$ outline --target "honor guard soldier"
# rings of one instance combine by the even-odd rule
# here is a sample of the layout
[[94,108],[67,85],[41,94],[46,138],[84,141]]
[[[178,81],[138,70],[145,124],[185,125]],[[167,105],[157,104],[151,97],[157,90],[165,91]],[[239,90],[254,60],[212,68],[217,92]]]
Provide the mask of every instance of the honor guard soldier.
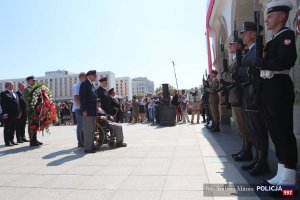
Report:
[[[249,72],[256,68],[257,54],[257,47],[255,41],[258,34],[263,30],[263,26],[258,26],[253,22],[243,22],[243,30],[241,31],[242,37],[244,44],[248,47],[249,51],[245,55],[242,61],[242,66],[239,70],[240,80],[242,80],[242,94],[243,107],[245,108],[247,116],[247,120],[250,125],[250,135],[256,150],[256,157],[249,163],[242,166],[242,170],[248,170],[251,176],[256,176],[265,174],[269,171],[268,158],[268,151],[269,143],[267,129],[263,119],[263,115],[262,111],[259,106],[256,106],[260,94],[259,91],[259,76],[254,77],[254,75]],[[253,153],[250,151],[249,155]]]
[[238,39],[237,41],[233,41],[229,43],[228,48],[228,52],[234,55],[232,63],[228,66],[228,71],[222,73],[221,78],[226,82],[231,84],[229,91],[229,101],[231,105],[232,111],[232,115],[236,124],[239,133],[242,140],[242,149],[238,152],[231,155],[237,161],[248,160],[247,156],[248,152],[252,150],[252,141],[250,136],[250,132],[249,123],[247,123],[247,118],[245,110],[242,106],[241,99],[241,87],[237,81],[233,79],[234,76],[238,69],[237,62],[236,55],[238,48],[242,51],[244,46],[242,40]]
[[212,116],[213,120],[213,124],[210,128],[212,132],[219,132],[220,130],[219,125],[220,127],[220,121],[219,108],[218,110],[219,104],[219,98],[218,91],[217,91],[219,88],[219,82],[217,78],[217,76],[218,72],[216,70],[212,70],[210,76],[212,79],[209,86],[210,87],[205,90],[209,93],[209,101],[210,109]]
[[273,0],[266,4],[267,14],[265,21],[267,29],[272,31],[274,35],[272,39],[265,46],[263,59],[259,63],[261,67],[260,75],[261,79],[261,103],[264,113],[264,118],[271,138],[275,146],[276,155],[278,159],[278,170],[276,175],[271,179],[266,181],[265,184],[278,185],[283,185],[296,186],[296,181],[297,153],[297,145],[295,136],[293,132],[293,108],[295,97],[294,90],[294,86],[289,74],[290,69],[294,66],[297,56],[295,42],[295,32],[285,26],[289,16],[289,12],[292,8],[290,1],[284,0]]
[[[28,100],[29,94],[32,89],[36,84],[36,80],[34,76],[30,76],[26,78],[27,83],[27,87],[24,91],[24,98],[26,101],[27,114],[28,113],[30,113],[30,109],[32,109],[31,103]],[[30,124],[28,124],[28,132],[30,139],[30,146],[38,146],[43,144],[43,143],[37,140],[37,130],[35,130],[31,128]]]

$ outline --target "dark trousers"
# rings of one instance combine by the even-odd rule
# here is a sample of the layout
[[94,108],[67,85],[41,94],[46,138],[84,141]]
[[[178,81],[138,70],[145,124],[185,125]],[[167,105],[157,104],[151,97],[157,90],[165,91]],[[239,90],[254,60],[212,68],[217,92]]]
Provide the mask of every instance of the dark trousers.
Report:
[[207,122],[208,121],[212,120],[211,112],[210,111],[209,104],[205,104],[205,109],[207,118]]
[[25,139],[25,130],[27,118],[27,114],[26,113],[22,113],[21,118],[17,119],[16,124],[16,134],[17,140],[21,139]]
[[266,124],[271,138],[274,144],[276,153],[279,163],[283,164],[288,168],[295,169],[298,161],[297,149],[297,145],[295,136],[293,132],[293,107],[295,98],[294,89],[293,83],[288,75],[276,75],[270,79],[261,79],[261,103]]
[[268,133],[268,130],[265,123],[263,119],[263,115],[261,111],[260,112],[246,111],[249,125],[250,129],[250,136],[256,149],[265,153],[269,152],[268,151],[269,145]]
[[16,117],[8,117],[8,118],[4,120],[4,138],[5,144],[9,144],[12,140],[13,142],[15,129],[16,121]]
[[204,105],[202,103],[201,109],[202,107],[201,113],[202,111],[201,115],[203,119],[203,121],[207,120],[205,118],[206,110]]

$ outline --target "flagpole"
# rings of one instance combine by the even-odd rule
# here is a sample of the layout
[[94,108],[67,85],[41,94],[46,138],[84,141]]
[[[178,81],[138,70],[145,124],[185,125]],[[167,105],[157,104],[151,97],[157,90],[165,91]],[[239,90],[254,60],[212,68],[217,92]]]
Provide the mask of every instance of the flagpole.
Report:
[[172,61],[174,73],[176,82],[177,90],[179,90],[178,87],[177,78],[175,68],[175,63],[176,62]]

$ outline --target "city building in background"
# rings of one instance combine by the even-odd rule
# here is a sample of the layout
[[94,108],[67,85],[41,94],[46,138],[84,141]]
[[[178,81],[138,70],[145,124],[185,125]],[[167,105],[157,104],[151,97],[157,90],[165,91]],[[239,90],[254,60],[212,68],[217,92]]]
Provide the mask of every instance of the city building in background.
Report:
[[133,79],[132,80],[132,91],[133,95],[138,96],[146,96],[150,94],[154,94],[154,82],[150,80],[146,77],[138,77]]
[[119,98],[127,98],[131,100],[132,98],[132,79],[129,77],[117,77],[116,80],[116,86],[115,90],[116,94]]
[[[56,101],[66,100],[70,100],[73,99],[72,94],[72,87],[79,79],[79,73],[77,74],[71,73],[73,74],[69,74],[69,72],[64,70],[58,70],[56,71],[51,71],[45,72],[45,76],[39,77],[35,77],[37,81],[37,82],[41,82],[43,83],[52,91],[53,95],[53,99]],[[99,87],[99,82],[98,80],[102,77],[107,77],[108,79],[108,87],[110,88],[115,87],[115,75],[113,72],[109,71],[104,71],[106,72],[98,72],[97,74],[97,78],[95,82],[95,87]],[[17,86],[19,82],[23,82],[26,86],[26,77],[24,77],[24,78],[1,80],[0,81],[0,90],[3,91],[5,90],[5,82],[8,81],[12,81],[15,85],[15,90],[17,90]]]
[[[118,77],[116,78],[114,73],[110,71],[105,71],[103,72],[97,72],[97,78],[94,84],[96,88],[99,86],[99,79],[103,77],[107,77],[108,81],[108,89],[115,88],[116,94],[118,97],[132,99],[132,95],[141,96],[145,96],[154,94],[154,82],[150,80],[146,77],[140,77],[132,79],[129,77]],[[37,81],[43,83],[52,91],[53,95],[53,99],[56,101],[69,100],[73,99],[72,94],[72,86],[78,82],[79,78],[79,73],[70,73],[65,70],[59,70],[55,71],[49,71],[45,72],[45,76],[35,77]],[[22,78],[1,80],[0,81],[0,92],[5,90],[5,81],[12,81],[15,85],[15,90],[17,90],[17,86],[20,81],[26,85],[26,77]]]

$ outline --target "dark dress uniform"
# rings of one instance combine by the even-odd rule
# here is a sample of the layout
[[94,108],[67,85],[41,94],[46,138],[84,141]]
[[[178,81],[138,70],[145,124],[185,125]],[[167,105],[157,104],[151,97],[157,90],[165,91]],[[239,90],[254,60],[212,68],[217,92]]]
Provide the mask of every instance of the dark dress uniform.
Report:
[[264,118],[267,125],[270,136],[275,146],[276,153],[279,163],[284,164],[286,168],[292,169],[296,169],[297,159],[297,148],[296,139],[293,130],[293,108],[295,96],[293,83],[289,75],[289,70],[294,66],[297,56],[296,51],[294,31],[290,30],[289,28],[283,27],[266,45],[264,52],[264,57],[261,70],[261,103],[264,115]]
[[[252,74],[248,73],[252,70],[256,68],[257,61],[256,54],[256,46],[254,42],[253,44],[249,46],[249,51],[245,55],[242,61],[242,66],[239,70],[240,79],[243,83],[242,84],[242,98],[243,106],[246,111],[247,117],[250,125],[251,131],[250,130],[252,140],[256,150],[256,156],[254,160],[247,164],[242,166],[242,169],[249,170],[250,175],[254,176],[266,174],[269,170],[268,161],[267,162],[269,144],[267,127],[264,122],[262,110],[257,106],[253,106],[253,102],[255,102],[259,98],[260,92],[259,87],[259,83],[251,78]],[[241,33],[248,31],[256,32],[260,32],[263,28],[262,27],[257,31],[257,27],[255,23],[251,22],[243,22],[243,29]]]
[[[278,22],[269,27],[275,35],[273,37],[265,46],[263,59],[259,63],[261,67],[260,73],[261,81],[261,104],[263,111],[266,124],[271,138],[274,144],[276,155],[278,159],[278,167],[277,174],[271,179],[264,182],[266,185],[295,186],[296,184],[297,152],[297,145],[295,136],[293,132],[293,107],[295,99],[294,88],[293,83],[289,75],[290,69],[294,66],[297,56],[295,41],[295,35],[293,31],[281,24],[287,21],[279,21],[279,17],[284,16],[283,20],[287,20],[289,13],[293,6],[290,1],[282,0],[275,1],[271,1],[266,4],[268,18],[266,20],[267,24],[270,19],[276,22]],[[283,192],[270,193],[273,196],[282,196]],[[278,15],[273,15],[273,12],[278,12]],[[281,26],[279,30],[276,27]],[[296,194],[295,190],[293,195]]]
[[241,77],[246,82],[248,82],[248,85],[243,87],[243,105],[246,110],[251,129],[251,136],[257,152],[255,160],[248,165],[243,168],[250,171],[250,175],[261,175],[266,173],[269,169],[268,162],[267,162],[269,143],[268,135],[268,131],[263,119],[263,111],[258,107],[255,109],[250,109],[252,110],[247,109],[249,106],[249,102],[255,101],[252,99],[257,97],[257,95],[260,95],[259,88],[255,88],[255,83],[249,82],[248,74],[249,68],[253,68],[256,63],[256,48],[255,43],[254,45],[245,56],[242,61],[243,65],[243,69],[240,71]]

